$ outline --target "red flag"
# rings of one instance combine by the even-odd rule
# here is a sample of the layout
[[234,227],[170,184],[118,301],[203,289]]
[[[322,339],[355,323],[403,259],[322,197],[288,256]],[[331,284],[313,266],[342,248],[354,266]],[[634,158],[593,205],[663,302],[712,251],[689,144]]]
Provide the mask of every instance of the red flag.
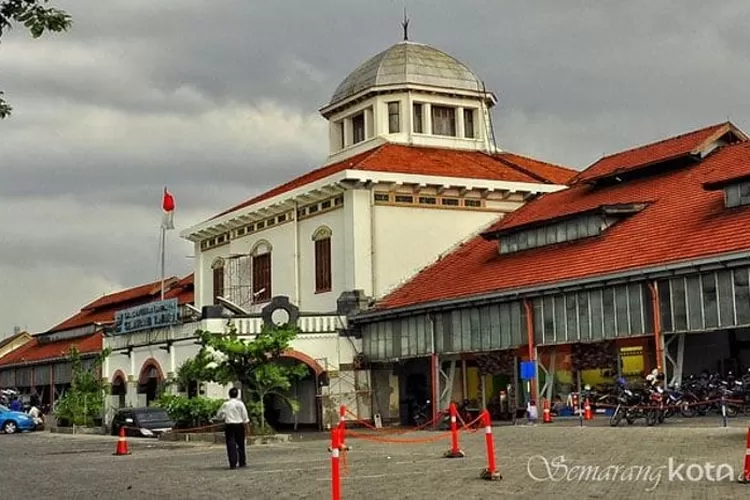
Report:
[[163,196],[162,207],[163,213],[162,228],[167,229],[174,229],[174,219],[175,201],[173,195],[169,193],[165,186]]

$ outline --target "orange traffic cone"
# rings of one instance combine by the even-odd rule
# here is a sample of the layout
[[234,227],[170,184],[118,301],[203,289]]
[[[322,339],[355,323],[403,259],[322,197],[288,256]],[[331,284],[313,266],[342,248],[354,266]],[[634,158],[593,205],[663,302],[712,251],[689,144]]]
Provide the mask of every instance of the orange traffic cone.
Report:
[[543,423],[552,423],[552,419],[551,414],[549,402],[547,399],[544,399],[543,408]]
[[125,427],[120,428],[119,438],[117,442],[116,450],[114,454],[116,456],[126,455],[130,455],[128,448],[128,444],[125,435]]
[[750,428],[748,428],[748,431],[746,448],[743,473],[738,482],[745,484],[750,484]]
[[588,399],[585,400],[584,415],[584,419],[587,420],[592,420],[593,418],[591,407]]

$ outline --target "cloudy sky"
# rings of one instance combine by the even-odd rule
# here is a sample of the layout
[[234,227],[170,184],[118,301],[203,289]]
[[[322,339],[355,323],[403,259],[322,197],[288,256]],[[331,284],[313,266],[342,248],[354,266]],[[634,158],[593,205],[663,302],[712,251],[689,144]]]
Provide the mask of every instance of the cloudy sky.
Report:
[[[403,0],[55,0],[75,18],[73,31],[33,41],[19,26],[0,42],[0,86],[15,109],[13,117],[0,122],[0,337],[18,325],[36,333],[50,327],[100,295],[158,278],[158,230],[162,187],[167,184],[176,197],[178,230],[321,163],[327,149],[326,123],[317,113],[343,78],[363,60],[400,40]],[[466,62],[500,98],[494,117],[498,142],[503,148],[581,169],[603,154],[731,118],[740,128],[750,127],[750,57],[750,9],[746,1],[650,0],[545,0],[409,0],[412,40],[432,44]],[[191,271],[193,247],[172,231],[168,241],[168,274],[183,275]]]

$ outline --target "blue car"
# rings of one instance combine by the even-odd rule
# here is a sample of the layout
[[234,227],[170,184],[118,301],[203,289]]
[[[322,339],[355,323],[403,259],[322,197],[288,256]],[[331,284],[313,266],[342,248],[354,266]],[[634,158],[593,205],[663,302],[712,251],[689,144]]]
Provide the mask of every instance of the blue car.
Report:
[[7,406],[0,405],[0,430],[6,434],[13,434],[19,432],[35,430],[36,426],[32,417],[22,412],[12,411]]

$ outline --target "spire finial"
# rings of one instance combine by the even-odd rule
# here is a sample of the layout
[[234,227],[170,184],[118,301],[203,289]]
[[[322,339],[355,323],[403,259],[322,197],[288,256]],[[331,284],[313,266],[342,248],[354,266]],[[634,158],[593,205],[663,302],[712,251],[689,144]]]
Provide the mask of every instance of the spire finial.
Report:
[[405,6],[404,8],[404,18],[402,24],[401,22],[403,29],[403,39],[404,41],[408,41],[408,28],[410,21],[410,20],[407,16],[407,10]]

